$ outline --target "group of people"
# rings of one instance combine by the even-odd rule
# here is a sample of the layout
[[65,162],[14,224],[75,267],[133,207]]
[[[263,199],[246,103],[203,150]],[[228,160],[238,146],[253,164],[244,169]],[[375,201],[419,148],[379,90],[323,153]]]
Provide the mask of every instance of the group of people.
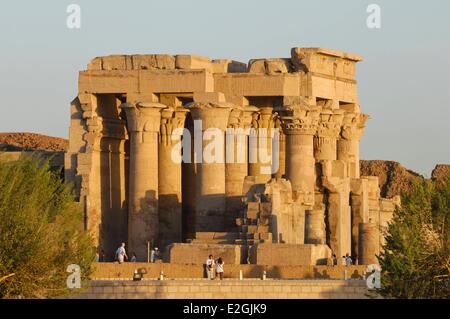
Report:
[[[137,257],[136,253],[133,252],[131,258],[129,259],[128,255],[127,255],[125,247],[125,243],[121,243],[121,246],[116,250],[114,258],[114,261],[116,261],[120,264],[126,261],[133,262],[137,262]],[[159,259],[160,259],[160,253],[157,247],[156,247],[151,250],[150,257],[150,262],[154,263],[155,262]],[[100,253],[96,252],[96,261],[99,262],[107,262],[106,254],[105,253],[103,249],[102,249]]]
[[[342,256],[342,265],[350,266],[351,265],[356,265],[358,264],[358,260],[357,256],[350,256],[348,253],[344,256]],[[339,263],[335,254],[333,254],[333,266],[337,265]]]
[[218,276],[220,280],[223,280],[224,272],[224,262],[222,258],[220,256],[216,261],[211,253],[206,261],[206,266],[205,264],[207,278],[213,280],[215,279],[216,275]]

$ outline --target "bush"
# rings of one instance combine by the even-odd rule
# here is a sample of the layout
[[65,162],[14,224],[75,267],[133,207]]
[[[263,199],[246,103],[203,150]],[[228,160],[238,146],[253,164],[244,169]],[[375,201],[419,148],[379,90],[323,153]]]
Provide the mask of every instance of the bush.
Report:
[[81,209],[74,199],[70,187],[63,182],[57,174],[50,171],[48,161],[44,161],[35,156],[27,156],[23,155],[19,161],[0,161],[0,298],[47,298],[63,296],[68,292],[66,281],[68,275],[66,271],[68,264],[78,264],[81,268],[82,279],[87,279],[91,272],[91,265],[95,257],[92,238],[83,229],[83,222]]
[[450,210],[450,177],[442,181],[432,181],[416,182],[411,193],[402,197],[402,207],[395,212],[394,217],[388,228],[384,250],[378,258],[382,269],[381,279],[382,285],[380,292],[384,297],[403,298],[450,298],[449,278],[450,270],[449,226]]

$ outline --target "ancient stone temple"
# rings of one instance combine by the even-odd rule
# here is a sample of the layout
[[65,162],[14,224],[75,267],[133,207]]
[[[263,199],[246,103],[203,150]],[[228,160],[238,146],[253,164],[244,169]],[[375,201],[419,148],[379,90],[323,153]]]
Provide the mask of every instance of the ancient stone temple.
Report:
[[[355,78],[355,64],[363,59],[357,55],[321,48],[292,48],[290,58],[253,59],[247,64],[230,60],[215,60],[193,55],[117,55],[94,58],[79,75],[78,95],[71,104],[70,146],[65,159],[66,179],[74,182],[76,195],[84,211],[85,228],[95,236],[99,250],[103,249],[111,257],[121,242],[126,242],[129,252],[135,252],[139,260],[147,261],[148,247],[158,247],[164,251],[165,260],[174,263],[203,263],[209,253],[223,257],[226,263],[253,263],[267,265],[312,265],[329,263],[332,254],[336,254],[340,263],[343,255],[357,256],[361,264],[375,263],[383,240],[383,230],[391,218],[399,199],[381,199],[377,177],[359,175],[359,147],[368,116],[360,111]],[[213,155],[213,161],[204,155]]]

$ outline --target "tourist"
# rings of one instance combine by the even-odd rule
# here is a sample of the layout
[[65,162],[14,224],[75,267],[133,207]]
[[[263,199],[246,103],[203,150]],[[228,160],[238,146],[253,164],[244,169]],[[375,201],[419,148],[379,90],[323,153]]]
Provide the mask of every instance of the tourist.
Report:
[[222,280],[223,280],[224,269],[223,267],[224,263],[221,257],[219,257],[218,261],[217,259],[216,268],[216,272],[219,276],[219,279]]
[[128,258],[127,254],[126,256],[125,243],[122,243],[120,247],[117,249],[116,254],[116,259],[118,260],[119,264],[123,263],[125,259],[129,259]]
[[337,258],[336,254],[333,254],[332,258],[333,262],[333,266],[336,266],[338,261],[337,262]]
[[132,256],[130,262],[136,262],[137,261],[137,257],[135,253],[133,251]]
[[102,248],[99,258],[99,262],[106,262],[106,255],[103,249]]
[[348,267],[349,266],[353,264],[352,257],[347,253],[345,257],[345,263]]
[[155,247],[155,248],[151,250],[150,261],[151,263],[155,263],[156,261],[159,257],[159,252],[158,247]]
[[214,279],[213,275],[214,267],[215,262],[212,253],[208,258],[206,262],[206,270],[207,278],[212,280]]

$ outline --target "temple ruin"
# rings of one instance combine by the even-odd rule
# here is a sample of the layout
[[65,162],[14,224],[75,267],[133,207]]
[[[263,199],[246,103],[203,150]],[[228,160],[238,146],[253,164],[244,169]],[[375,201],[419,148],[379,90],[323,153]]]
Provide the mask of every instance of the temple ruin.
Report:
[[[115,55],[95,58],[79,73],[78,96],[72,101],[69,148],[65,156],[65,177],[74,183],[76,196],[83,209],[85,228],[93,234],[99,249],[103,249],[110,257],[121,242],[127,242],[128,252],[136,252],[139,261],[147,261],[149,246],[163,249],[165,261],[175,263],[203,263],[209,252],[221,257],[229,264],[251,263],[265,265],[316,265],[329,263],[333,253],[341,264],[342,255],[358,256],[359,264],[374,264],[383,242],[383,232],[399,202],[398,198],[381,199],[377,176],[360,176],[359,161],[359,146],[368,116],[360,111],[355,78],[355,65],[363,59],[357,55],[321,48],[293,48],[289,58],[251,59],[248,64],[230,60],[215,60],[193,55]],[[193,139],[197,133],[204,137],[209,129],[216,129],[215,139],[226,141],[225,150],[215,147],[215,161],[195,161],[207,148],[212,139],[202,138],[200,144]],[[179,153],[183,160],[174,160],[174,153]],[[238,139],[244,143],[227,143]],[[244,161],[235,160],[239,155]]]

